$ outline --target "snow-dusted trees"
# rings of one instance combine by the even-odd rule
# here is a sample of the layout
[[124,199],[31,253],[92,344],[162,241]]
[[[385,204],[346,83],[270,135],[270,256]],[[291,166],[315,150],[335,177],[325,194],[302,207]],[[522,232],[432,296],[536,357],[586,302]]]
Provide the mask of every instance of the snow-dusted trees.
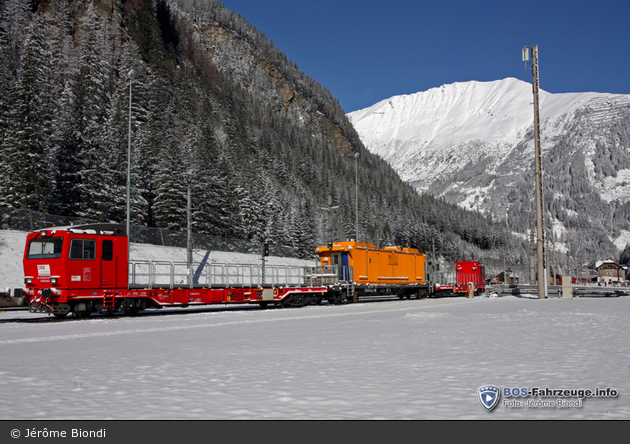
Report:
[[50,153],[49,160],[51,169],[49,211],[54,214],[65,215],[75,215],[78,198],[76,191],[78,166],[77,161],[77,135],[74,117],[76,98],[74,86],[74,80],[77,67],[77,56],[72,35],[74,31],[70,20],[68,4],[68,0],[61,0],[54,4],[48,20],[47,33],[50,48],[52,84],[52,90],[49,92],[55,105],[55,111],[50,116],[50,130],[51,134],[49,147]]
[[[340,106],[327,90],[304,74],[261,33],[217,1],[171,0],[124,2],[51,0],[40,4],[34,15],[22,0],[0,1],[0,130],[0,164],[5,178],[0,183],[0,204],[118,223],[125,220],[129,132],[129,70],[138,71],[132,87],[131,138],[131,223],[179,230],[186,227],[187,190],[191,190],[193,227],[197,233],[247,239],[256,244],[266,241],[275,246],[293,246],[301,257],[312,257],[315,247],[333,239],[355,238],[355,152],[364,152],[359,161],[359,240],[380,244],[397,243],[427,249],[435,241],[439,249],[451,249],[453,237],[494,246],[496,242],[487,240],[489,223],[485,218],[464,215],[456,208],[416,194],[381,160],[366,152]],[[328,206],[328,195],[339,208],[330,227],[322,207]]]
[[237,222],[234,216],[237,212],[236,192],[234,179],[230,173],[230,169],[224,158],[220,157],[218,145],[212,125],[204,125],[197,145],[193,149],[193,156],[191,176],[193,203],[193,217],[195,225],[195,232],[203,234],[234,237]]
[[75,99],[73,119],[77,127],[77,158],[79,167],[77,189],[77,211],[80,216],[98,220],[108,220],[114,183],[111,153],[105,150],[105,131],[112,93],[111,84],[111,32],[106,20],[97,16],[91,2],[88,7],[83,25],[80,30],[80,50],[79,67],[74,79]]
[[3,143],[3,156],[7,161],[6,182],[3,198],[7,205],[18,208],[28,208],[42,211],[47,209],[49,190],[50,163],[47,158],[50,135],[49,117],[53,110],[53,105],[50,101],[51,80],[50,57],[49,48],[44,33],[45,17],[36,15],[25,30],[25,38],[19,65],[19,77],[13,90],[14,98],[7,113],[6,134]]
[[174,230],[181,230],[185,228],[187,219],[186,215],[187,205],[187,184],[189,173],[186,169],[177,143],[174,138],[169,138],[160,153],[155,176],[155,200],[153,204],[153,216],[157,226]]
[[[15,97],[21,53],[25,36],[24,32],[30,20],[30,12],[26,3],[20,0],[8,0],[0,3],[0,60],[3,60],[0,64],[0,149],[3,154],[0,158],[0,168],[5,172],[9,165],[5,141],[9,132],[10,118],[9,114],[14,107]],[[4,202],[7,194],[8,184],[0,184],[0,203]]]
[[79,201],[77,182],[79,167],[77,155],[78,149],[78,142],[74,117],[76,98],[72,81],[68,80],[59,100],[57,112],[53,121],[51,144],[52,149],[51,162],[54,168],[54,172],[52,178],[52,192],[50,198],[49,211],[54,214],[69,216],[76,215],[76,206]]

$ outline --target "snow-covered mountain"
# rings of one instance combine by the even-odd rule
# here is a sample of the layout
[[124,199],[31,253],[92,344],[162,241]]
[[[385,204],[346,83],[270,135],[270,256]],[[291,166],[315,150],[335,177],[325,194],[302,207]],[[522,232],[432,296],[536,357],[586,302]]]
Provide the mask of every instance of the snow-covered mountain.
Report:
[[[496,219],[507,221],[512,230],[526,232],[530,224],[530,213],[534,196],[533,163],[534,153],[532,84],[512,78],[489,82],[469,82],[447,85],[410,95],[396,96],[348,115],[366,147],[389,162],[402,177],[419,191],[437,196],[467,208],[491,214]],[[553,228],[552,238],[564,242],[574,254],[591,256],[617,253],[629,240],[630,190],[630,96],[590,92],[580,93],[552,94],[540,90],[541,140],[548,225]],[[594,242],[573,242],[576,235],[589,237]]]

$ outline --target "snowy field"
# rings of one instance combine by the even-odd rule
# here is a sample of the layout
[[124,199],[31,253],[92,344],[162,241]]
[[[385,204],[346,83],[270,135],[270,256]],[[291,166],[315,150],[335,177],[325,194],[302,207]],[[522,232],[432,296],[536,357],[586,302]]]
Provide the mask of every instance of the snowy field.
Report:
[[[0,323],[0,389],[3,395],[0,418],[13,420],[48,419],[94,420],[155,419],[201,420],[234,419],[279,420],[476,419],[630,419],[630,344],[630,298],[537,299],[480,297],[397,301],[335,306],[324,305],[290,309],[252,309],[240,311],[220,308],[180,315],[141,317],[96,317],[87,320],[46,323]],[[586,398],[578,408],[508,408],[501,402],[489,413],[477,399],[477,388],[486,385],[526,388],[575,389],[614,388],[619,394],[614,398]]]
[[[539,299],[513,296],[498,298],[450,298],[313,306],[291,309],[223,306],[148,311],[165,315],[129,317],[118,316],[45,323],[8,322],[16,317],[35,318],[43,315],[9,311],[0,313],[0,420],[44,420],[301,420],[552,419],[630,419],[630,297],[609,298]],[[477,388],[488,385],[504,388],[568,390],[614,389],[618,397],[582,399],[578,407],[507,406],[512,401],[575,401],[579,398],[502,398],[490,413],[478,401]],[[15,267],[21,267],[20,233],[0,231],[0,278],[6,282]]]

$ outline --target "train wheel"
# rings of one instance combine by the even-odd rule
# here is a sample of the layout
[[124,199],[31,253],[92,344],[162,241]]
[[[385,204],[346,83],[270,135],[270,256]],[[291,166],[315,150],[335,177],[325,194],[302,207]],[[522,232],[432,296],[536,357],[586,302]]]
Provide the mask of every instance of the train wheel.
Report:
[[86,318],[90,317],[91,313],[88,311],[77,311],[79,312],[74,312],[75,317],[83,319]]
[[54,305],[51,311],[53,315],[54,315],[58,318],[64,318],[72,309],[72,308],[69,304],[63,303],[57,303],[59,304],[54,304]]
[[260,307],[265,308],[267,307],[268,303],[266,302],[260,302],[259,305]]
[[322,303],[322,298],[320,297],[316,297],[315,302],[318,306],[319,305]]

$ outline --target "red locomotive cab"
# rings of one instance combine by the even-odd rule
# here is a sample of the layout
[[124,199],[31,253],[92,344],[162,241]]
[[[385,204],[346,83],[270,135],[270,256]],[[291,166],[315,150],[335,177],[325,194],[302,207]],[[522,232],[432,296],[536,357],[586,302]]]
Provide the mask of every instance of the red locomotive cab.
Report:
[[456,272],[457,284],[458,286],[467,285],[471,283],[474,285],[474,291],[478,294],[485,291],[485,266],[476,261],[458,261],[456,264]]
[[68,293],[64,291],[112,288],[127,288],[127,237],[123,226],[110,224],[93,224],[41,230],[28,234],[24,257],[25,291],[26,295],[33,295],[37,290],[50,289],[52,296],[61,296],[64,300]]

